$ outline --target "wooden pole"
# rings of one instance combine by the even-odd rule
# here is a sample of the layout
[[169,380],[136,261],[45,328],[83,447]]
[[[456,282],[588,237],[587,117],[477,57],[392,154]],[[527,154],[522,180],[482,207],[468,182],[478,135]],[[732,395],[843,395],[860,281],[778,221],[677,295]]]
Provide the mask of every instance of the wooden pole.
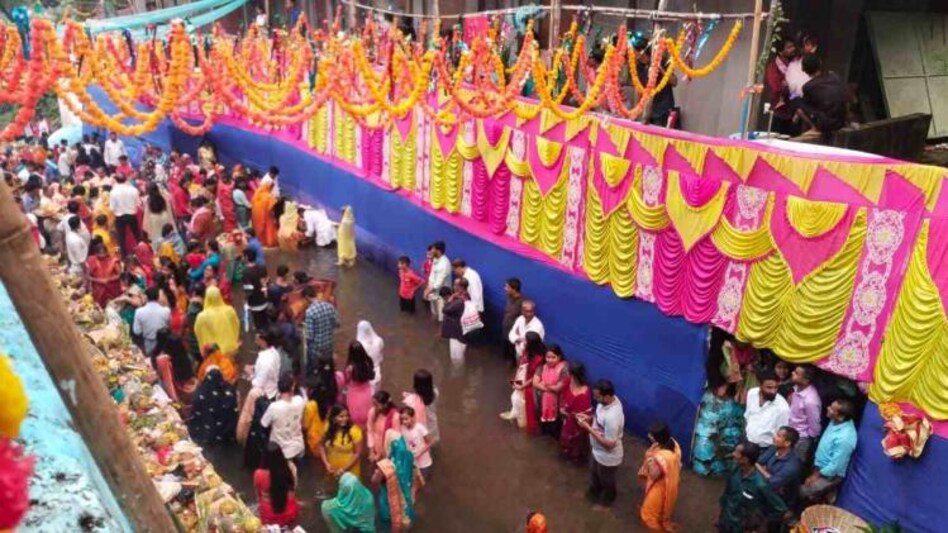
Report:
[[8,187],[0,181],[0,276],[17,311],[72,417],[75,427],[89,448],[101,472],[134,531],[164,533],[177,530],[145,468],[141,457],[121,424],[111,396],[94,368],[60,294],[49,278],[46,264],[32,238],[29,224],[15,203]]
[[[560,0],[551,0],[551,13],[550,11],[551,21],[549,35],[549,48],[551,51],[558,46],[558,39],[560,35],[560,16],[561,12],[560,7]],[[559,66],[553,66],[553,68],[557,68]]]
[[[763,0],[755,0],[755,4],[752,33],[751,41],[751,45],[748,62],[747,87],[751,86],[755,83],[756,65],[760,50],[760,28],[762,19],[763,7]],[[749,93],[747,97],[751,99],[749,103],[750,108],[746,118],[747,122],[742,125],[746,137],[747,132],[753,131],[756,114],[755,110],[756,102],[756,98],[753,93]]]

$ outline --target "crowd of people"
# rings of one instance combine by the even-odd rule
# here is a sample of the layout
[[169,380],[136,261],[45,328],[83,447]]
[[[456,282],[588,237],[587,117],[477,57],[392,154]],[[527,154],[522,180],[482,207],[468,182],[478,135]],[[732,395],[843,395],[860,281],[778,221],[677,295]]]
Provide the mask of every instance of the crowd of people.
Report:
[[[235,164],[227,173],[209,142],[201,144],[195,161],[187,154],[147,146],[136,170],[123,141],[113,134],[106,140],[88,136],[75,145],[44,146],[44,140],[7,147],[2,162],[4,177],[31,223],[36,244],[46,253],[59,255],[73,275],[82,277],[96,302],[126,324],[139,346],[151,359],[158,381],[186,418],[193,438],[203,444],[239,441],[256,493],[260,517],[265,524],[294,525],[299,515],[298,475],[308,459],[325,475],[322,513],[333,531],[374,531],[377,519],[396,532],[416,521],[415,506],[432,476],[440,438],[437,411],[439,393],[430,370],[417,369],[407,392],[396,395],[382,387],[385,343],[367,320],[359,321],[346,350],[345,364],[337,369],[335,348],[340,322],[332,283],[267,262],[267,248],[295,251],[304,243],[337,241],[338,265],[351,267],[356,258],[354,215],[347,207],[338,226],[280,196],[278,167],[264,173]],[[840,396],[825,404],[814,386],[815,369],[805,365],[794,368],[728,338],[712,350],[708,389],[700,408],[694,447],[694,469],[698,474],[727,476],[718,523],[720,531],[734,533],[766,528],[777,532],[805,504],[823,499],[841,483],[856,443],[853,402]],[[549,342],[535,302],[524,295],[521,280],[512,277],[505,282],[506,304],[500,329],[505,340],[503,353],[512,363],[510,407],[499,417],[531,435],[557,440],[563,460],[589,467],[588,499],[597,506],[608,506],[617,500],[617,472],[623,461],[624,409],[613,384],[605,379],[589,384],[583,364],[569,359],[561,346]],[[407,256],[398,259],[398,293],[401,312],[415,313],[420,298],[448,343],[450,361],[463,362],[468,344],[485,342],[484,280],[468,261],[448,258],[446,242],[432,242],[418,272]],[[649,445],[637,474],[644,490],[640,519],[650,531],[673,531],[683,454],[667,425],[658,420],[649,429]],[[241,365],[242,333],[252,331],[257,355],[254,364]],[[531,515],[531,524],[546,523],[541,515]],[[237,393],[241,378],[250,388]]]
[[818,48],[818,41],[813,36],[803,36],[798,39],[784,37],[777,42],[776,53],[765,70],[764,86],[772,115],[772,131],[794,137],[809,132],[826,137],[848,124],[849,89],[838,75],[824,69]]
[[727,485],[721,499],[720,530],[730,533],[765,530],[779,533],[786,524],[793,523],[800,510],[811,504],[831,501],[844,478],[857,443],[856,417],[858,393],[842,394],[846,387],[810,365],[793,366],[766,350],[759,351],[718,330],[713,330],[708,368],[709,389],[702,399],[696,426],[693,455],[693,470],[700,475],[725,476]]

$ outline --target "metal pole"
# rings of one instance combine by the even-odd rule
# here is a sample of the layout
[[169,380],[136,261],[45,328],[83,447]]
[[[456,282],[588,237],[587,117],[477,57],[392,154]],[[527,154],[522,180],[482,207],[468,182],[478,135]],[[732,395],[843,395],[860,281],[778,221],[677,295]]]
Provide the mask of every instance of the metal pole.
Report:
[[15,203],[8,187],[0,181],[0,276],[19,315],[71,415],[75,427],[89,448],[98,467],[134,531],[162,533],[177,531],[174,524],[144,466],[144,462],[120,421],[113,400],[94,367],[60,294],[49,278],[47,267],[33,239],[26,219]]
[[[760,29],[763,11],[763,0],[755,0],[755,6],[750,50],[748,62],[747,86],[750,87],[755,83],[756,65],[760,47]],[[750,107],[746,119],[746,123],[742,124],[745,135],[752,130],[754,118],[756,114],[753,110],[756,104],[756,97],[752,92],[746,97],[751,99],[749,103]]]

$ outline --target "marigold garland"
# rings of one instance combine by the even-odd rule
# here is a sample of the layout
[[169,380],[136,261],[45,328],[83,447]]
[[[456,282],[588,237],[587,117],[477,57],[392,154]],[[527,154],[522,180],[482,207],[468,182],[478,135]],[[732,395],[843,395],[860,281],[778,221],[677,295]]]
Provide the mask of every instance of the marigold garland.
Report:
[[[210,130],[222,114],[234,114],[264,128],[282,128],[305,123],[331,99],[358,123],[370,128],[390,127],[392,119],[419,108],[437,124],[451,125],[474,118],[487,118],[513,111],[521,121],[532,119],[544,108],[561,119],[572,119],[603,104],[621,117],[636,118],[653,95],[667,86],[675,69],[692,78],[705,76],[719,67],[734,45],[743,25],[738,21],[713,59],[703,68],[691,68],[681,59],[683,40],[656,38],[656,57],[671,56],[671,66],[659,77],[660,63],[653,58],[646,86],[634,75],[631,82],[641,97],[633,109],[626,108],[621,91],[620,72],[624,65],[635,66],[635,52],[627,44],[623,28],[616,46],[608,47],[603,63],[593,70],[587,63],[587,42],[574,21],[545,64],[529,27],[515,61],[506,68],[499,53],[503,47],[495,26],[458,56],[459,35],[445,40],[432,33],[433,47],[407,41],[396,29],[383,33],[369,20],[359,36],[319,30],[306,34],[299,30],[306,21],[301,17],[297,28],[266,37],[253,27],[241,39],[225,34],[218,26],[193,44],[182,23],[174,23],[166,40],[150,39],[131,44],[117,34],[104,34],[91,39],[76,21],[66,20],[63,36],[59,38],[51,21],[38,17],[30,20],[30,59],[24,57],[19,33],[14,26],[3,26],[0,37],[0,102],[18,107],[13,120],[0,131],[0,141],[19,137],[31,119],[39,97],[51,90],[85,123],[129,136],[143,135],[167,119],[189,134],[198,135]],[[98,86],[119,111],[110,115],[90,96],[89,86]],[[518,99],[525,82],[533,78],[538,105],[519,105]],[[428,101],[435,93],[449,96],[437,109]],[[579,89],[578,77],[582,75],[590,87],[584,92]],[[569,96],[576,109],[562,107]]]

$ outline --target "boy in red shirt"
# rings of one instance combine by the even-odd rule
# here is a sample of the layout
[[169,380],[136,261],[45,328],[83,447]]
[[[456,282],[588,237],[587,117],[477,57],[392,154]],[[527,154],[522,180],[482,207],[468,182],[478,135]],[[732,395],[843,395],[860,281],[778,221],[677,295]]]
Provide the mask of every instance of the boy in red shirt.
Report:
[[425,282],[419,275],[410,268],[411,261],[408,257],[403,256],[398,259],[399,288],[400,308],[402,312],[415,313],[415,292]]

